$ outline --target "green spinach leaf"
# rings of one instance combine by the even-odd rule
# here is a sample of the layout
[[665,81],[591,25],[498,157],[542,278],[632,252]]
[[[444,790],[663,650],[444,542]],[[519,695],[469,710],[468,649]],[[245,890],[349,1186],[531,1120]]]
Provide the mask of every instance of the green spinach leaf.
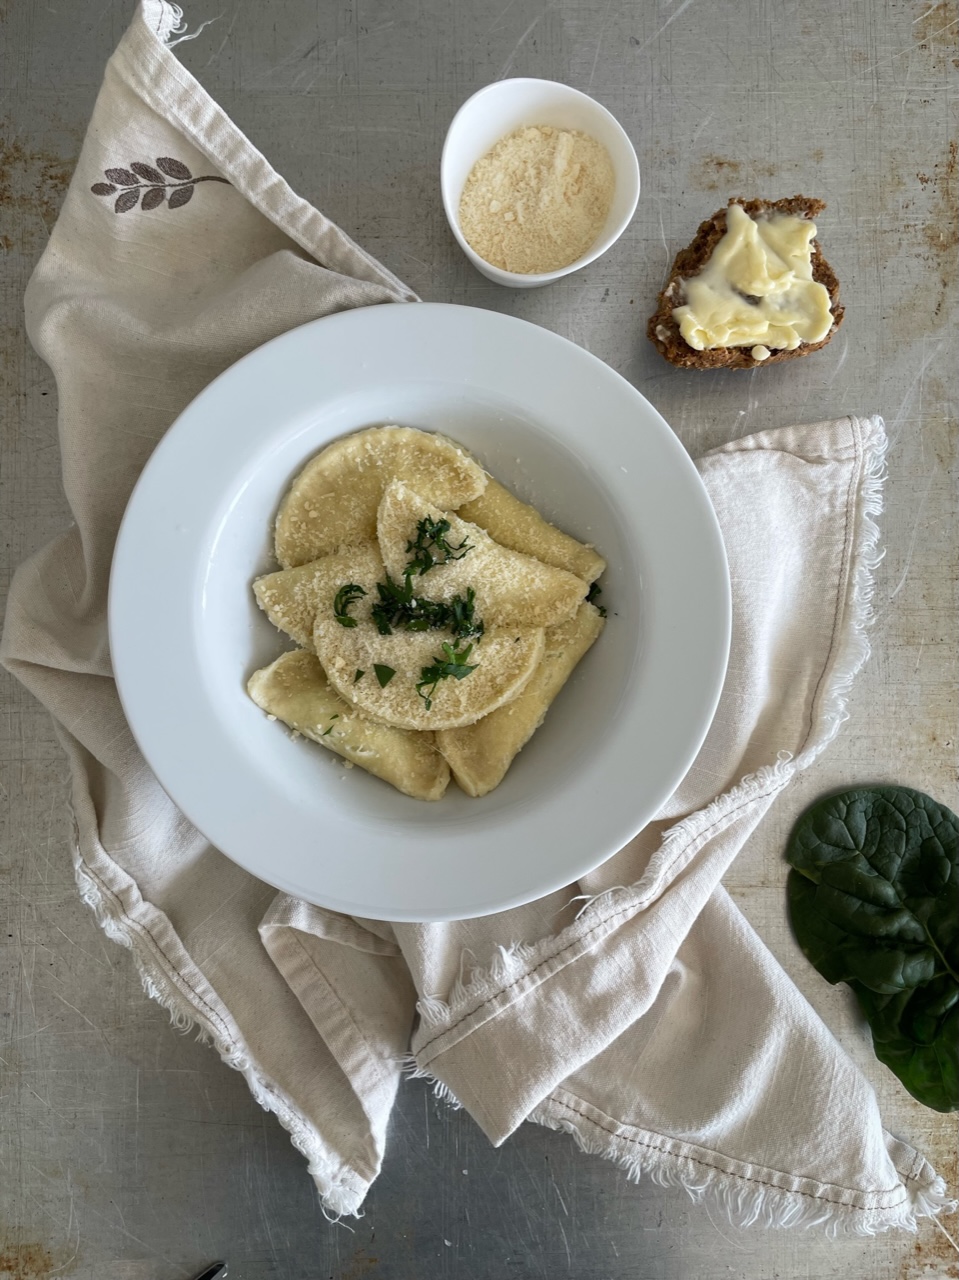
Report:
[[830,983],[846,982],[853,990],[871,1027],[875,1052],[919,1101],[938,1111],[959,1110],[959,869],[957,863],[959,824],[955,814],[923,793],[904,787],[856,788],[817,802],[801,816],[790,837],[786,856],[792,865],[787,888],[791,925],[804,954]]

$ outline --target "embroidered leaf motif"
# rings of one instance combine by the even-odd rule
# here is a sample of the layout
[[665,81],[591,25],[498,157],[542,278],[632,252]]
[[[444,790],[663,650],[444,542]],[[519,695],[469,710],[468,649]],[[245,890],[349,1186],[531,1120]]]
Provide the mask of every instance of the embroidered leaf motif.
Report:
[[168,202],[170,208],[173,209],[181,207],[190,201],[193,195],[195,188],[191,185],[187,186],[177,187],[170,191]]
[[162,185],[164,181],[163,174],[153,167],[143,162],[136,161],[131,163],[130,168],[137,176],[150,183]]
[[167,176],[180,181],[188,181],[192,178],[192,174],[188,167],[180,161],[170,157],[160,157],[156,159],[156,166]]
[[181,208],[191,200],[196,184],[203,182],[214,182],[231,185],[228,179],[218,175],[211,174],[194,177],[186,165],[171,157],[162,157],[156,160],[157,168],[145,162],[132,161],[129,169],[117,167],[107,169],[103,172],[110,181],[94,183],[91,187],[92,193],[98,196],[110,196],[119,193],[113,207],[116,213],[125,213],[138,206],[142,192],[142,208],[146,211],[157,209],[166,201],[169,209]]
[[140,192],[138,187],[132,189],[123,191],[117,198],[114,207],[116,213],[124,213],[136,207],[139,201]]

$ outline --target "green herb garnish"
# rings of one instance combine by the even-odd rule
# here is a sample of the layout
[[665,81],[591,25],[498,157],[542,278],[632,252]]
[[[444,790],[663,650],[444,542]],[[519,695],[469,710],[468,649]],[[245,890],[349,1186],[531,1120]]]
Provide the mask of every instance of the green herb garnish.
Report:
[[358,682],[362,678],[365,673],[365,669],[356,669],[353,681],[354,684]]
[[334,727],[332,722],[339,717],[339,713],[334,713],[331,717],[331,722],[328,728],[321,735],[321,737],[325,737],[331,733]]
[[603,592],[595,581],[591,585],[585,598],[586,602],[594,605],[597,609],[601,617],[605,618],[607,615],[607,609],[602,605],[597,603],[597,598]]
[[349,609],[361,598],[368,594],[363,587],[353,583],[347,583],[340,587],[334,598],[333,607],[335,619],[344,627],[352,628],[357,626],[357,620],[349,615]]
[[407,615],[414,599],[410,576],[405,577],[402,585],[395,582],[388,572],[385,582],[377,583],[376,587],[379,599],[371,608],[371,617],[382,635],[392,634],[394,625],[401,626]]
[[442,643],[443,657],[435,658],[432,666],[422,668],[420,681],[416,685],[419,696],[424,699],[427,712],[432,709],[432,696],[441,680],[448,678],[462,679],[475,671],[476,665],[468,665],[467,660],[474,646],[470,644],[463,651],[459,650],[457,641],[455,646],[446,642]]
[[473,587],[468,587],[465,599],[458,595],[454,596],[448,606],[451,618],[447,625],[454,636],[460,638],[481,637],[484,631],[484,623],[480,620],[474,620],[475,593]]
[[402,585],[398,584],[387,573],[386,582],[377,584],[379,599],[371,608],[371,617],[381,635],[392,634],[394,628],[415,632],[420,631],[449,629],[456,638],[480,637],[483,633],[483,622],[474,618],[475,594],[472,588],[467,589],[466,597],[454,596],[449,604],[433,601],[415,596],[410,575],[404,577]]
[[381,688],[385,688],[396,673],[394,669],[387,665],[374,663],[374,672]]
[[417,539],[407,542],[406,551],[414,553],[413,559],[409,562],[405,571],[408,576],[414,573],[422,576],[437,565],[461,559],[474,547],[464,539],[459,545],[451,545],[446,536],[450,532],[451,522],[445,518],[435,521],[429,517],[425,517],[417,523]]
[[[451,525],[449,520],[425,518],[417,523],[417,538],[407,543],[407,550],[415,553],[413,558],[405,567],[402,582],[397,582],[387,572],[385,581],[376,584],[378,599],[371,607],[370,616],[381,635],[392,635],[395,628],[409,631],[448,630],[457,639],[480,638],[484,630],[483,622],[475,617],[475,591],[467,587],[465,598],[457,593],[448,604],[419,597],[414,592],[413,578],[425,574],[435,565],[461,559],[473,548],[465,539],[458,545],[450,544],[447,538]],[[344,627],[357,627],[357,619],[350,616],[349,609],[368,592],[358,584],[348,583],[340,587],[333,602],[335,619]],[[353,684],[365,673],[358,668]]]

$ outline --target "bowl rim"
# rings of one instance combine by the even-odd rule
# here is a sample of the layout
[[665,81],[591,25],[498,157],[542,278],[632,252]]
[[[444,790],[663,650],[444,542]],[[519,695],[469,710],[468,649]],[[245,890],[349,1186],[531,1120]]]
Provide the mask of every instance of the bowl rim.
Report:
[[[673,791],[699,752],[720,699],[729,651],[732,599],[721,529],[701,478],[677,436],[636,388],[597,357],[547,329],[498,312],[449,304],[362,307],[306,322],[241,358],[191,402],[161,440],[134,488],[117,540],[110,581],[109,635],[119,698],[144,757],[185,816],[234,862],[274,887],[337,911],[392,920],[451,920],[506,910],[563,887],[622,848]],[[421,409],[438,396],[444,412],[421,426],[446,431],[451,397],[480,407],[483,437],[503,401],[515,400],[513,417],[554,442],[592,482],[620,529],[603,549],[618,552],[609,572],[632,574],[634,587],[618,595],[618,677],[607,691],[618,711],[602,722],[601,751],[580,750],[576,738],[560,732],[561,756],[546,754],[534,788],[511,770],[496,808],[474,812],[467,797],[446,812],[385,790],[374,801],[369,778],[361,778],[362,803],[346,806],[332,796],[347,779],[343,772],[316,786],[316,757],[289,782],[289,752],[317,749],[271,738],[265,771],[261,732],[274,732],[242,689],[261,616],[250,601],[249,576],[266,550],[277,477],[295,474],[316,445],[378,421],[406,421],[410,395]],[[352,838],[362,829],[364,882],[358,889],[350,858],[324,862],[321,883],[303,858],[333,834]],[[593,460],[594,442],[579,432],[584,405],[591,413],[601,395],[616,448]],[[634,776],[635,746],[656,723],[656,751],[639,779]],[[680,686],[648,675],[666,654],[667,668],[691,673]],[[234,653],[225,662],[218,646],[227,598]],[[370,349],[383,354],[379,391],[370,403]],[[416,869],[396,857],[398,839],[417,850]],[[614,784],[617,801],[597,814],[592,801]],[[184,752],[184,724],[206,752],[198,770],[195,746]],[[548,772],[557,763],[568,785],[557,791]],[[670,547],[669,557],[639,555],[646,547]],[[284,815],[282,841],[275,827],[278,798]],[[560,848],[540,857],[555,830]],[[595,707],[595,676],[582,695]],[[643,613],[657,625],[634,626]],[[321,365],[332,380],[316,379]],[[448,857],[452,837],[459,857]]]
[[[440,161],[440,187],[445,216],[453,234],[467,258],[484,273],[493,272],[505,284],[520,284],[527,286],[550,283],[588,265],[606,252],[622,236],[635,214],[641,190],[641,178],[638,157],[633,143],[624,127],[612,112],[591,95],[563,82],[536,77],[509,77],[483,86],[464,101],[452,117],[445,136]],[[475,105],[478,99],[498,93],[507,85],[547,85],[588,103],[602,115],[621,136],[626,145],[627,167],[632,189],[628,210],[619,224],[605,236],[596,240],[587,252],[566,266],[550,272],[536,273],[520,273],[501,268],[483,258],[469,244],[460,228],[458,213],[448,193],[446,179],[453,132],[464,113]]]

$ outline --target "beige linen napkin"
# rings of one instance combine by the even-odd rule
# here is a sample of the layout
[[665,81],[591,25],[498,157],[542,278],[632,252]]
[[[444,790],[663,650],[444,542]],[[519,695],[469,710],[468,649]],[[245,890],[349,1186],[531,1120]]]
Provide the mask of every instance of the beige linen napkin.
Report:
[[571,1132],[583,1147],[659,1180],[717,1196],[735,1222],[816,1223],[862,1233],[907,1226],[943,1205],[946,1189],[921,1155],[883,1132],[872,1092],[718,886],[723,872],[780,791],[837,733],[849,684],[864,659],[885,436],[879,419],[851,419],[759,434],[708,454],[699,465],[724,529],[733,577],[735,629],[729,674],[717,717],[694,767],[654,824],[580,885],[496,917],[443,925],[396,925],[346,918],[279,895],[220,855],[177,811],[146,767],[126,726],[112,680],[105,627],[108,575],[115,534],[132,485],[159,437],[202,387],[245,352],[298,323],[352,306],[415,300],[406,288],[288,188],[165,47],[180,13],[164,0],[145,0],[111,62],[60,218],[27,292],[27,330],[57,378],[64,485],[77,524],[21,567],[11,590],[2,659],[52,712],[72,767],[78,887],[108,934],[133,950],[147,989],[183,1025],[196,1022],[292,1134],[330,1212],[355,1212],[380,1168],[389,1115],[404,1065],[465,1106],[497,1144],[526,1119]]

